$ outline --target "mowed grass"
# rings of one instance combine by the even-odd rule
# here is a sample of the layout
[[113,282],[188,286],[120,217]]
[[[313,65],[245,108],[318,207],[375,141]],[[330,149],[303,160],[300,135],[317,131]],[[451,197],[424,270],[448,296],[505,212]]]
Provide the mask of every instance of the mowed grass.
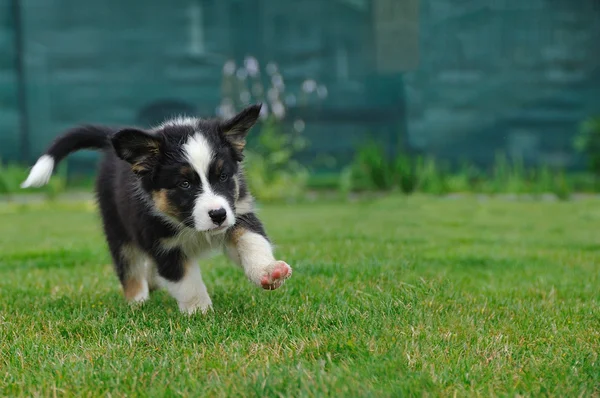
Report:
[[142,396],[309,396],[512,395],[600,396],[600,233],[600,202],[592,200],[560,203],[489,200],[392,197],[354,204],[324,203],[264,207],[260,213],[278,249],[278,256],[294,266],[294,275],[280,290],[269,292],[253,287],[239,269],[220,256],[202,263],[203,274],[214,303],[214,313],[185,318],[167,293],[157,291],[142,308],[134,309],[125,304],[106,249],[94,207],[85,203],[1,205],[0,213],[0,395]]

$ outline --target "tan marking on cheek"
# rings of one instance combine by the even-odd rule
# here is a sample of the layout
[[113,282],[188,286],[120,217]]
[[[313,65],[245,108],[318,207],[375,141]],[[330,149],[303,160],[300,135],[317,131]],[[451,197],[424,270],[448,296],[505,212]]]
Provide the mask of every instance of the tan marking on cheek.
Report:
[[142,290],[143,288],[142,282],[139,279],[126,279],[123,283],[123,289],[125,298],[129,301],[133,300]]
[[152,193],[153,200],[158,210],[162,212],[175,218],[179,218],[179,212],[169,201],[167,193],[167,190],[161,189],[163,190],[156,191]]

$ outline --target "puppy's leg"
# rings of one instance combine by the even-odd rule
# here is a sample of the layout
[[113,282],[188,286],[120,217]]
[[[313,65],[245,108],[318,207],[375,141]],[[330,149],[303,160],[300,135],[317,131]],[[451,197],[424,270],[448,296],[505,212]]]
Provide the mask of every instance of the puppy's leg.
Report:
[[115,270],[122,286],[124,295],[128,302],[133,303],[140,303],[146,301],[149,296],[149,291],[146,270],[146,256],[132,241],[126,230],[122,224],[114,202],[111,199],[111,193],[104,185],[100,185],[98,195],[104,230],[106,240],[110,250],[114,263]]
[[148,281],[149,263],[147,256],[138,248],[131,243],[122,245],[120,249],[120,262],[117,263],[118,272],[122,285],[125,297],[130,303],[141,303],[145,301],[149,298],[149,285]]
[[292,273],[292,269],[286,262],[275,260],[272,246],[260,221],[253,213],[246,213],[238,217],[235,225],[227,232],[226,253],[233,261],[242,266],[248,278],[257,285],[267,290],[274,290],[281,286]]
[[179,308],[183,313],[190,314],[198,312],[206,313],[212,306],[212,302],[209,296],[205,285],[202,279],[200,269],[198,264],[185,257],[179,250],[176,249],[165,253],[161,253],[155,256],[157,267],[159,283],[177,300]]

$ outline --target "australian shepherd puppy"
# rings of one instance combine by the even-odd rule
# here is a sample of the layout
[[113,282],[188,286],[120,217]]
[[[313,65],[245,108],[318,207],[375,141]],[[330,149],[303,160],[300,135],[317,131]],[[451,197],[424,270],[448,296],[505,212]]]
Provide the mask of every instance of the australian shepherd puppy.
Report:
[[149,299],[149,292],[158,287],[164,288],[177,300],[180,310],[185,313],[205,312],[211,309],[212,303],[202,279],[197,260],[216,249],[222,249],[230,259],[242,267],[249,280],[264,289],[271,290],[278,288],[292,275],[292,268],[285,262],[275,260],[272,245],[255,213],[253,199],[247,187],[241,163],[248,131],[256,122],[261,108],[260,104],[246,108],[229,120],[186,118],[173,119],[151,130],[134,128],[114,129],[102,126],[88,125],[74,128],[59,137],[33,167],[22,188],[40,186],[48,182],[55,166],[67,155],[80,149],[97,149],[104,153],[95,187],[106,238],[125,297],[129,302],[139,303]]

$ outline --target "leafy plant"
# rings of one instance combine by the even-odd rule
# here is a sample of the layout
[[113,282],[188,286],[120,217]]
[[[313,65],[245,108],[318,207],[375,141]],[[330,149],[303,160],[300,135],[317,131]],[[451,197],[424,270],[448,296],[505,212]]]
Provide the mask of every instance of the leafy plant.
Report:
[[26,178],[31,169],[15,164],[4,164],[0,161],[0,195],[10,196],[15,194],[44,193],[48,199],[53,199],[58,195],[66,190],[67,186],[67,180],[66,175],[67,169],[66,162],[60,165],[55,175],[51,179],[48,184],[42,187],[38,188],[21,189],[20,185]]
[[417,189],[418,179],[415,167],[411,158],[407,155],[400,153],[393,162],[393,171],[395,183],[403,193],[408,194],[412,193]]
[[388,160],[383,148],[380,144],[374,141],[370,141],[361,147],[357,153],[351,168],[352,181],[355,189],[362,190],[390,190],[394,185],[394,175],[393,164]]
[[448,192],[448,185],[447,176],[438,163],[433,157],[418,157],[416,164],[417,186],[419,192],[430,193],[430,194],[441,195]]
[[491,178],[488,188],[489,193],[525,193],[529,191],[527,174],[524,166],[522,160],[518,158],[511,160],[503,153],[498,153],[496,156]]
[[256,141],[256,145],[246,150],[246,159],[244,165],[250,190],[258,200],[267,201],[289,200],[299,198],[305,191],[308,178],[308,170],[294,159],[294,155],[306,147],[307,143],[301,136],[284,132],[282,124],[270,116],[263,124]]
[[221,90],[221,102],[216,113],[222,117],[231,117],[243,107],[253,102],[261,102],[263,106],[261,112],[262,127],[258,135],[251,134],[246,151],[245,171],[248,177],[248,183],[255,197],[263,201],[272,201],[298,199],[306,189],[308,178],[307,169],[294,159],[296,154],[304,149],[309,144],[302,135],[306,123],[301,119],[289,120],[290,109],[303,107],[311,103],[320,103],[327,98],[327,88],[310,77],[302,83],[300,88],[287,84],[283,74],[274,62],[269,62],[264,66],[253,56],[247,56],[239,66],[234,60],[228,60],[223,66]]

